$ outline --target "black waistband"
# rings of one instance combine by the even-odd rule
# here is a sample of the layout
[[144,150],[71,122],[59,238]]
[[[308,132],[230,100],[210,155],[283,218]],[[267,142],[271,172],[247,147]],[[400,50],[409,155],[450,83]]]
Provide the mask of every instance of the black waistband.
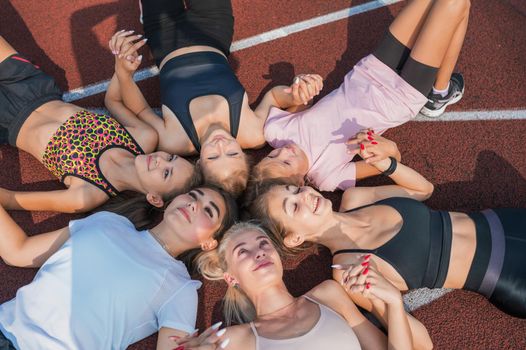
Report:
[[443,286],[446,280],[451,252],[452,236],[452,227],[450,215],[447,211],[431,211],[430,234],[430,242],[428,263],[424,275],[422,286],[430,288],[439,288]]
[[198,52],[193,52],[177,56],[170,59],[164,64],[160,72],[176,69],[183,67],[187,67],[200,65],[207,64],[214,64],[229,65],[228,60],[224,56],[219,53],[212,51],[200,51]]

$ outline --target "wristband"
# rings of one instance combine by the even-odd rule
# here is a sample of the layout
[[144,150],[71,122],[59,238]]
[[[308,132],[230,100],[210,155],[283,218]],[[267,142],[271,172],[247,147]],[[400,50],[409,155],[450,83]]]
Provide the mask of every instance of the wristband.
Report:
[[397,167],[397,160],[393,157],[389,157],[391,161],[390,165],[386,170],[382,172],[382,175],[386,176],[390,176],[391,175],[396,171]]

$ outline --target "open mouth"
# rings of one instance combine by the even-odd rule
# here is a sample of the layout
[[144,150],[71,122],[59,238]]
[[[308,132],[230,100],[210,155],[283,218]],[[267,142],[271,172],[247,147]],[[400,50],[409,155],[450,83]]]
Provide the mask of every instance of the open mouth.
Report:
[[314,208],[313,213],[317,213],[317,211],[319,207],[321,200],[321,198],[320,197],[316,197],[314,205]]
[[262,268],[264,268],[268,266],[272,265],[274,264],[270,261],[265,261],[261,263],[256,266],[253,271],[256,271]]
[[190,217],[188,211],[184,208],[178,208],[179,211],[183,216],[189,223],[191,222]]

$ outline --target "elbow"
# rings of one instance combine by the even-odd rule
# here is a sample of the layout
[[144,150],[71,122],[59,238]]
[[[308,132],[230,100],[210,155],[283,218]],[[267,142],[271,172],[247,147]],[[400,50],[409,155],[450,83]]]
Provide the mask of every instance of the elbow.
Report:
[[434,191],[434,185],[431,183],[429,181],[426,187],[425,195],[425,199],[426,199],[430,198]]

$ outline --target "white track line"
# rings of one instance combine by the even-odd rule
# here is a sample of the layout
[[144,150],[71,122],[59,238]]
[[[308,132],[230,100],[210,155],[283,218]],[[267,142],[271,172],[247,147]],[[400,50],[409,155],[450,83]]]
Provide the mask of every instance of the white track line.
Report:
[[[348,8],[325,15],[320,16],[307,20],[299,22],[266,32],[244,39],[233,42],[231,46],[231,52],[239,51],[248,48],[281,38],[285,37],[289,35],[333,22],[363,13],[394,4],[403,0],[376,0],[364,4]],[[73,89],[68,92],[64,93],[63,98],[66,102],[71,102],[94,95],[105,92],[109,84],[109,79],[101,82],[90,84],[86,86]],[[151,67],[139,70],[134,74],[134,81],[141,81],[156,76],[159,72],[156,66]]]

